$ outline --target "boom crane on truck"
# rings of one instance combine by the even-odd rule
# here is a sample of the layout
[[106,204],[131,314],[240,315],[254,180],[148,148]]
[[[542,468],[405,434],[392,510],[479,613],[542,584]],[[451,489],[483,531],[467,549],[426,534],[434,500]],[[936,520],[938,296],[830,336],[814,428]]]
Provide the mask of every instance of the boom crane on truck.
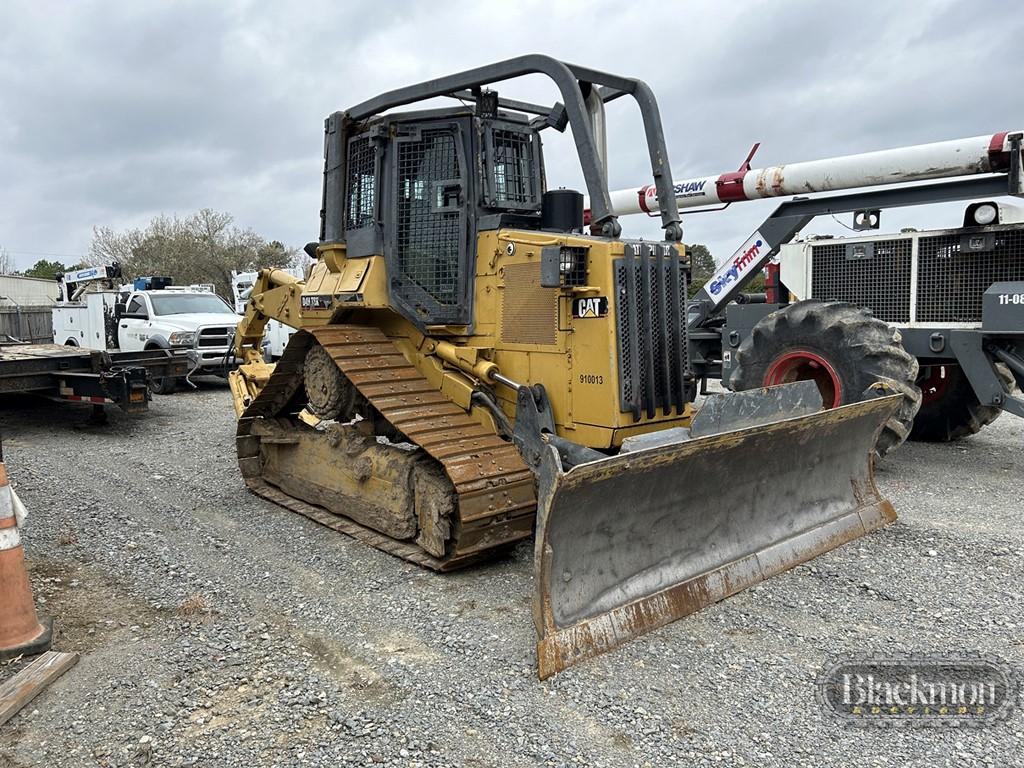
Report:
[[59,300],[63,302],[74,302],[79,300],[85,291],[100,285],[106,290],[113,291],[118,287],[116,283],[122,276],[122,270],[118,262],[113,262],[109,264],[87,267],[63,274],[56,275],[59,286]]
[[[734,390],[741,390],[805,379],[817,382],[827,407],[856,402],[877,382],[904,394],[902,405],[880,434],[876,449],[881,456],[910,436],[926,439],[950,439],[980,429],[979,413],[990,421],[1002,409],[1024,417],[1024,399],[1012,390],[1024,384],[1024,308],[1002,298],[1024,295],[1024,251],[995,214],[975,220],[970,212],[1000,211],[995,202],[973,204],[955,243],[917,251],[918,238],[904,238],[902,251],[888,238],[884,247],[839,252],[822,248],[793,304],[785,281],[788,263],[771,273],[766,297],[748,297],[743,290],[816,216],[852,213],[854,230],[878,230],[882,209],[1004,196],[1024,196],[1021,168],[1022,131],[1003,131],[972,137],[756,169],[749,167],[755,148],[737,171],[688,179],[674,184],[675,205],[683,211],[791,195],[718,268],[688,305],[690,357],[696,377],[721,380]],[[922,397],[920,390],[948,368],[971,403],[957,399],[957,413],[937,414],[934,399],[925,403],[930,422],[940,417],[946,429],[912,429]],[[612,208],[621,215],[661,211],[654,184],[611,192]],[[930,297],[935,307],[917,316],[918,297]],[[980,245],[970,246],[970,234]]]

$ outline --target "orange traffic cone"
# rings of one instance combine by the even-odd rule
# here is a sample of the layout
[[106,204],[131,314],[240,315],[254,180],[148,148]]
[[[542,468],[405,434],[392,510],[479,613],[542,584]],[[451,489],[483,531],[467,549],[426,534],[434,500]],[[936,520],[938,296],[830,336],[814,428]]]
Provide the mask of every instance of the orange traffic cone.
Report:
[[41,622],[36,613],[24,560],[24,554],[18,527],[17,498],[9,484],[5,465],[0,460],[0,660],[17,656],[41,653],[50,647],[52,628],[48,621]]

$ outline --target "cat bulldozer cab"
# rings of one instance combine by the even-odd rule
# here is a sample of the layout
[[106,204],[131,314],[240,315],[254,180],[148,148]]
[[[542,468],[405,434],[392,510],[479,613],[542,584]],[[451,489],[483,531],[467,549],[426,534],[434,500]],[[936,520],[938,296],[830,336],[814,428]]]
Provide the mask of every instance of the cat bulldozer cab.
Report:
[[[530,55],[386,93],[326,119],[321,237],[306,248],[317,260],[306,281],[275,269],[260,273],[235,340],[244,363],[230,378],[238,422],[237,448],[241,472],[252,491],[386,552],[439,571],[466,567],[535,535],[535,617],[541,678],[625,642],[891,521],[896,515],[874,486],[871,459],[873,441],[895,406],[891,395],[824,412],[813,382],[707,397],[699,409],[688,354],[686,307],[689,270],[660,117],[654,96],[644,82]],[[609,201],[603,114],[606,103],[627,97],[640,108],[661,214],[663,241],[626,240]],[[543,132],[570,129],[589,200],[590,220],[584,224],[582,193],[549,186],[542,149]],[[530,73],[552,80],[560,100],[549,107],[508,99],[493,86]],[[279,362],[271,366],[261,358],[262,331],[271,317],[297,329]],[[452,97],[456,107],[393,111],[437,97]]]

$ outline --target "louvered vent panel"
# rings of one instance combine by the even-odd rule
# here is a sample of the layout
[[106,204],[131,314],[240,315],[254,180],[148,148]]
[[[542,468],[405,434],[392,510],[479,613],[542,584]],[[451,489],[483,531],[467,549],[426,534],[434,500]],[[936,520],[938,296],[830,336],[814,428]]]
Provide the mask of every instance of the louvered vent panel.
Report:
[[558,323],[558,289],[540,287],[540,263],[505,265],[502,313],[501,338],[503,342],[513,344],[529,344],[552,345],[556,343]]

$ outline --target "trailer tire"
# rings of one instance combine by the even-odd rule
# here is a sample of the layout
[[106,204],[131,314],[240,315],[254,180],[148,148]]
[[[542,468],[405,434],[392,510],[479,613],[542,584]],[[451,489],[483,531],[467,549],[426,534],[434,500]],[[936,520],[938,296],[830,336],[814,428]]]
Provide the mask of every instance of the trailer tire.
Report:
[[[1000,408],[981,404],[961,366],[954,364],[921,365],[918,381],[923,396],[922,405],[914,421],[910,436],[912,440],[926,442],[951,442],[976,433],[996,419],[1003,412]],[[1002,363],[995,363],[996,372],[1007,392],[1012,393],[1016,387],[1015,379],[1009,369]]]
[[[159,377],[151,376],[149,380],[149,388],[152,393],[163,395],[169,395],[174,393],[178,387],[178,377]],[[160,337],[153,337],[145,344],[144,349],[146,350],[169,349],[169,345]]]
[[867,309],[848,303],[807,300],[789,305],[762,318],[736,351],[734,368],[728,383],[730,390],[739,391],[808,379],[816,380],[826,408],[853,403],[872,397],[871,389],[880,383],[890,390],[903,395],[903,403],[883,428],[875,448],[876,456],[882,457],[900,445],[907,438],[921,402],[921,392],[917,385],[918,362],[903,348],[899,332],[873,316]]

